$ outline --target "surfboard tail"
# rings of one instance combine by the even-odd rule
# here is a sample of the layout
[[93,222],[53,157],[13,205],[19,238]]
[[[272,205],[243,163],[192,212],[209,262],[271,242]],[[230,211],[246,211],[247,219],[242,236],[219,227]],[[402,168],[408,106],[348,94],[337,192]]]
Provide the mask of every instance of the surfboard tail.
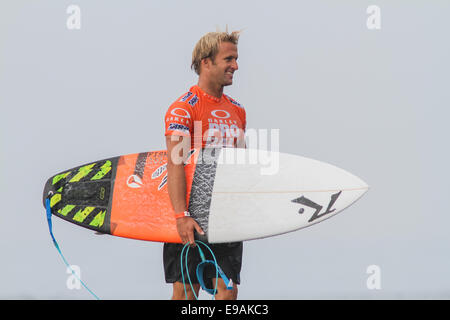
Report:
[[56,191],[52,183],[52,178],[49,178],[44,185],[43,194],[42,200],[44,208],[46,208],[46,199],[56,192]]
[[110,233],[110,214],[111,202],[115,171],[117,166],[118,158],[111,158],[77,167],[60,173],[53,176],[46,181],[43,192],[43,204],[45,208],[46,199],[50,199],[50,205],[51,213],[56,216],[70,222],[95,231],[103,233]]

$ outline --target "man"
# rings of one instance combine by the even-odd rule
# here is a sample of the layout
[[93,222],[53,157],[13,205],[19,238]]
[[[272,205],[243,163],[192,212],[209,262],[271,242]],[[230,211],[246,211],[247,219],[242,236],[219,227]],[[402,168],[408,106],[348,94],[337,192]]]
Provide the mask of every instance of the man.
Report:
[[[223,88],[232,84],[234,72],[238,69],[237,61],[238,57],[237,45],[240,32],[211,32],[203,36],[195,46],[192,56],[192,67],[199,76],[198,84],[193,86],[170,106],[165,117],[165,131],[168,154],[168,192],[175,214],[177,225],[177,229],[183,244],[165,243],[163,254],[166,283],[173,283],[173,292],[172,299],[185,299],[185,293],[180,267],[180,255],[184,244],[190,243],[191,247],[195,246],[194,231],[204,234],[199,225],[189,214],[186,199],[186,181],[183,160],[187,158],[187,152],[182,152],[194,147],[194,140],[200,136],[202,143],[202,148],[209,147],[236,147],[243,146],[243,139],[246,123],[246,116],[244,108],[238,103],[223,93]],[[218,263],[228,278],[233,280],[233,290],[227,290],[226,285],[222,279],[218,279],[216,299],[237,299],[237,286],[240,282],[240,275],[242,256],[242,242],[210,245],[216,257]],[[189,274],[194,285],[195,295],[198,296],[200,286],[196,280],[195,268],[200,261],[198,253],[190,250],[189,263]],[[214,270],[205,271],[205,282],[213,288],[216,282]],[[186,285],[188,299],[195,298],[190,285]]]

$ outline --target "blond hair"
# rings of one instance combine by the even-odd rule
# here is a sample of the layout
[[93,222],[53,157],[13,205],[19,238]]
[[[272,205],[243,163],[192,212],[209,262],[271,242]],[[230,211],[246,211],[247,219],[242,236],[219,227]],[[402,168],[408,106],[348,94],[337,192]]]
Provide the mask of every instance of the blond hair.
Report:
[[200,70],[201,61],[206,58],[211,58],[213,62],[218,52],[220,43],[223,42],[230,42],[237,45],[239,37],[241,31],[234,31],[229,34],[227,29],[225,32],[210,32],[204,35],[197,43],[194,48],[192,55],[192,62],[191,67],[199,76]]

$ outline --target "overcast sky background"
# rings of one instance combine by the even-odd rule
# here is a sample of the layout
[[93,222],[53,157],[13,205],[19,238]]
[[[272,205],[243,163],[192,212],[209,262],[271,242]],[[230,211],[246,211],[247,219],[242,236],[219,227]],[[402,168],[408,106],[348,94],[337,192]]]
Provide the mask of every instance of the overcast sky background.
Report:
[[[234,84],[224,91],[246,107],[249,128],[280,129],[280,151],[328,162],[359,176],[371,186],[370,191],[352,206],[336,216],[309,228],[280,236],[245,243],[239,295],[240,299],[450,299],[450,233],[448,147],[450,48],[448,40],[450,4],[446,1],[213,1],[209,0],[167,1],[8,0],[0,2],[0,191],[3,207],[0,217],[0,299],[93,299],[85,289],[69,290],[66,285],[69,275],[50,238],[41,197],[45,181],[53,174],[81,164],[118,155],[164,149],[163,116],[169,105],[198,80],[190,68],[191,50],[202,35],[228,24],[230,30],[244,29],[239,42],[239,70],[235,73]],[[70,263],[80,266],[82,278],[99,297],[105,299],[168,299],[171,294],[171,285],[165,284],[162,263],[162,244],[99,235],[58,219],[53,219],[55,236]],[[74,4],[81,8],[81,30],[69,30],[66,25],[68,6]],[[369,30],[366,25],[369,5],[378,5],[381,10],[381,30]],[[381,290],[369,290],[366,284],[369,265],[378,265],[381,271]],[[201,299],[211,299],[203,291]]]

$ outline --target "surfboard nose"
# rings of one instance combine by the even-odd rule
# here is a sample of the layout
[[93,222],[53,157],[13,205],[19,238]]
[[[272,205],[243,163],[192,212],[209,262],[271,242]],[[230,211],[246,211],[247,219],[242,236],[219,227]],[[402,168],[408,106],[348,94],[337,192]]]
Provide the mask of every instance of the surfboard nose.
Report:
[[366,192],[369,188],[369,185],[363,180],[359,177],[353,174],[347,172],[347,174],[351,175],[353,180],[353,182],[356,188],[357,187],[362,189],[366,189]]

